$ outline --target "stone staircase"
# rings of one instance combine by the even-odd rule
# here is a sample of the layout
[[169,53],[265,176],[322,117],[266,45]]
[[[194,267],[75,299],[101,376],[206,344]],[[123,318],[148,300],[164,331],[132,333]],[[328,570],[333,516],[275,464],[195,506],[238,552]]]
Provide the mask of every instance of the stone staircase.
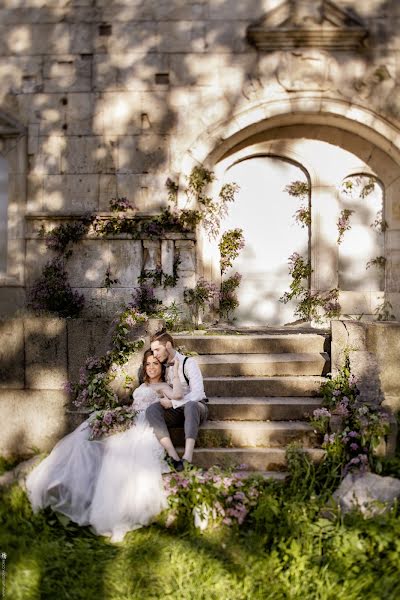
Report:
[[[301,332],[285,329],[253,334],[239,333],[220,335],[176,335],[177,345],[183,352],[198,352],[196,359],[203,374],[206,393],[209,399],[209,418],[200,430],[194,457],[194,463],[205,468],[214,465],[237,467],[245,464],[249,470],[265,472],[285,470],[285,447],[292,442],[298,442],[316,462],[324,455],[307,420],[314,410],[321,405],[319,390],[326,374],[330,369],[330,358],[329,354],[330,338],[327,332]],[[176,445],[184,446],[183,430],[172,431],[172,438]]]

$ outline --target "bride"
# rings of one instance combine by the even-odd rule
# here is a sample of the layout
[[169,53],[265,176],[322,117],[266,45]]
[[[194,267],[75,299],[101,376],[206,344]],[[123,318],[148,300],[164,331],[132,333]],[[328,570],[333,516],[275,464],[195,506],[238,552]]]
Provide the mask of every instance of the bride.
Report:
[[49,506],[54,510],[64,514],[79,525],[90,525],[97,534],[111,537],[111,541],[122,541],[126,532],[148,524],[168,505],[162,481],[162,473],[170,471],[164,459],[164,450],[159,443],[145,417],[146,408],[164,396],[174,400],[182,397],[182,387],[176,372],[174,376],[172,389],[164,380],[164,368],[149,349],[144,353],[142,368],[144,383],[133,392],[133,408],[138,411],[134,424],[130,429],[99,440],[90,440],[89,418],[68,435],[58,442],[51,452],[29,475],[26,482],[28,495],[35,511]]

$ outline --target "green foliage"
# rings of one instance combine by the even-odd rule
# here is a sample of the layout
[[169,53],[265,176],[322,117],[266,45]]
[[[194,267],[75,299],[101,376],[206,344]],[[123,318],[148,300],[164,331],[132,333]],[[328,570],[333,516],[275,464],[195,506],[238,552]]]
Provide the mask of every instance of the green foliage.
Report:
[[178,331],[182,324],[182,310],[180,305],[173,300],[172,303],[168,305],[164,305],[159,309],[155,315],[157,317],[164,320],[167,331]]
[[0,456],[0,475],[2,475],[6,472],[12,470],[20,462],[20,458],[16,457],[6,457]]
[[[243,600],[282,599],[355,600],[396,600],[400,595],[398,560],[400,549],[400,513],[398,504],[381,516],[365,519],[356,512],[343,517],[333,508],[329,510],[330,516],[326,518],[326,501],[330,494],[332,480],[321,486],[323,478],[320,466],[311,464],[303,453],[292,451],[288,457],[290,476],[286,482],[253,480],[259,495],[240,527],[221,526],[201,533],[193,528],[193,515],[187,506],[187,521],[184,517],[170,529],[158,524],[128,533],[123,543],[115,545],[49,510],[33,514],[25,493],[17,486],[2,491],[0,506],[0,526],[2,534],[2,547],[7,553],[7,596],[16,600],[67,598],[93,600],[104,597],[110,600],[147,600],[170,597],[179,600]],[[204,483],[199,483],[200,493]]]
[[300,180],[296,180],[287,185],[284,189],[289,195],[302,199],[308,198],[310,190],[309,183]]
[[[137,309],[130,305],[121,312],[116,319],[112,339],[112,349],[107,351],[102,357],[88,357],[84,366],[80,367],[80,374],[79,383],[66,383],[65,390],[71,394],[74,405],[92,412],[98,410],[112,410],[120,404],[119,398],[110,385],[117,375],[120,369],[132,355],[142,349],[144,344],[142,339],[130,340],[130,332],[147,321],[147,315],[140,313]],[[132,380],[132,376],[128,374],[129,384]]]
[[238,273],[236,273],[221,282],[219,297],[219,315],[223,318],[229,319],[230,314],[239,306],[239,302],[236,294],[236,290],[239,286],[241,281],[241,275]]
[[197,196],[198,201],[202,201],[204,197],[204,191],[207,186],[215,180],[215,176],[213,172],[209,170],[202,166],[195,166],[192,170],[188,178],[188,187],[191,192]]
[[46,233],[42,227],[39,236],[45,239],[46,247],[62,255],[70,255],[71,251],[70,246],[81,240],[88,231],[92,220],[91,216],[85,216],[82,220],[61,224],[50,231]]
[[374,221],[370,226],[372,228],[381,233],[385,232],[388,228],[388,224],[386,220],[384,219],[383,214],[383,209],[379,210]]
[[192,316],[196,325],[199,320],[199,311],[213,306],[218,295],[218,291],[215,284],[208,282],[203,278],[199,278],[194,288],[186,288],[184,291],[184,301],[188,306],[192,314]]
[[379,268],[383,268],[384,270],[387,260],[386,262],[386,258],[383,256],[379,256],[367,262],[366,267],[366,269],[370,268],[371,266],[375,266]]
[[189,203],[198,205],[199,209],[182,211],[182,216],[187,222],[191,222],[195,226],[201,222],[210,239],[215,239],[219,232],[221,220],[227,213],[227,207],[229,203],[234,201],[235,195],[239,189],[237,185],[232,183],[224,184],[220,189],[217,201],[206,194],[206,187],[215,180],[215,176],[213,172],[202,166],[195,166],[188,177],[187,182],[186,196]]
[[169,511],[164,515],[168,526],[173,525],[189,529],[200,525],[200,528],[224,524],[229,526],[242,524],[250,509],[256,504],[256,500],[259,494],[258,485],[262,481],[252,478],[246,478],[227,470],[222,471],[219,467],[214,467],[205,472],[197,468],[192,468],[181,473],[172,473],[164,477],[165,488],[168,495]]
[[310,187],[308,182],[298,180],[290,183],[284,189],[290,196],[298,198],[302,201],[307,201],[306,205],[302,206],[295,212],[294,217],[295,221],[303,227],[309,227],[311,224],[311,210],[308,204],[309,197],[310,191]]
[[355,211],[351,209],[343,209],[340,214],[339,218],[337,222],[338,233],[337,244],[340,245],[343,239],[344,232],[351,229],[350,221],[350,217]]
[[309,288],[309,280],[312,270],[310,261],[307,262],[296,252],[289,257],[289,272],[292,277],[292,281],[290,285],[290,292],[285,292],[278,301],[286,303],[294,299],[298,301],[295,313],[300,319],[311,320],[318,322],[322,322],[322,314],[327,318],[333,318],[339,316],[341,309],[338,300],[339,294],[339,290],[336,288],[324,293],[316,292],[311,292]]
[[180,255],[176,254],[174,258],[173,267],[173,271],[172,275],[164,273],[160,266],[153,270],[142,270],[141,274],[138,279],[138,282],[140,285],[145,283],[150,280],[150,281],[154,287],[162,286],[165,289],[169,287],[175,287],[179,279],[178,269],[181,262]]
[[46,263],[44,267],[41,275],[34,283],[32,287],[29,291],[29,306],[36,311],[47,311],[56,314],[61,317],[78,317],[84,306],[84,297],[76,291],[73,291],[69,283],[64,260],[57,257]]
[[119,283],[119,279],[115,277],[113,277],[111,271],[110,267],[108,267],[105,273],[104,282],[104,287],[109,290],[112,286]]
[[132,294],[133,300],[132,304],[140,313],[144,313],[149,316],[155,314],[159,309],[162,303],[154,294],[154,289],[150,286],[144,283],[139,284],[141,285],[135,287]]
[[374,312],[377,316],[377,320],[380,321],[387,321],[396,320],[396,316],[392,313],[393,306],[389,300],[385,299],[375,310]]
[[[387,434],[389,428],[388,415],[378,407],[369,405],[360,398],[356,379],[351,373],[349,355],[347,350],[344,364],[335,377],[328,378],[321,387],[325,408],[314,410],[312,423],[320,433],[325,433],[323,445],[329,455],[339,459],[342,464],[344,473],[350,470],[363,470],[370,468],[379,472],[381,468],[379,459],[375,456],[374,451],[383,437]],[[338,421],[333,432],[331,428],[331,424],[335,416]]]
[[236,228],[225,232],[224,232],[218,245],[220,253],[220,266],[221,276],[232,266],[233,262],[239,255],[240,251],[244,248],[245,244],[242,228]]

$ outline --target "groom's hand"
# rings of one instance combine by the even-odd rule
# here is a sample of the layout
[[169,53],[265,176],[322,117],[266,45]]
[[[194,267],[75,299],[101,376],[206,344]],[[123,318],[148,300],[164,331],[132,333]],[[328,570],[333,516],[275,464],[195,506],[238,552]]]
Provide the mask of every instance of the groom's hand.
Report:
[[160,404],[161,404],[163,408],[168,409],[168,408],[172,408],[172,401],[168,398],[164,396],[165,397],[160,398]]

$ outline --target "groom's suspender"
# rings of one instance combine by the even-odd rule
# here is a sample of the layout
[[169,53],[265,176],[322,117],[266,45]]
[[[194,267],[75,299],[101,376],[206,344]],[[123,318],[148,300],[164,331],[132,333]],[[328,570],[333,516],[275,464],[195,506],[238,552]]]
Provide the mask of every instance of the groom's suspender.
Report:
[[186,374],[185,371],[185,364],[187,360],[190,357],[186,356],[185,357],[183,363],[183,375],[186,381],[187,385],[189,385],[189,379]]

